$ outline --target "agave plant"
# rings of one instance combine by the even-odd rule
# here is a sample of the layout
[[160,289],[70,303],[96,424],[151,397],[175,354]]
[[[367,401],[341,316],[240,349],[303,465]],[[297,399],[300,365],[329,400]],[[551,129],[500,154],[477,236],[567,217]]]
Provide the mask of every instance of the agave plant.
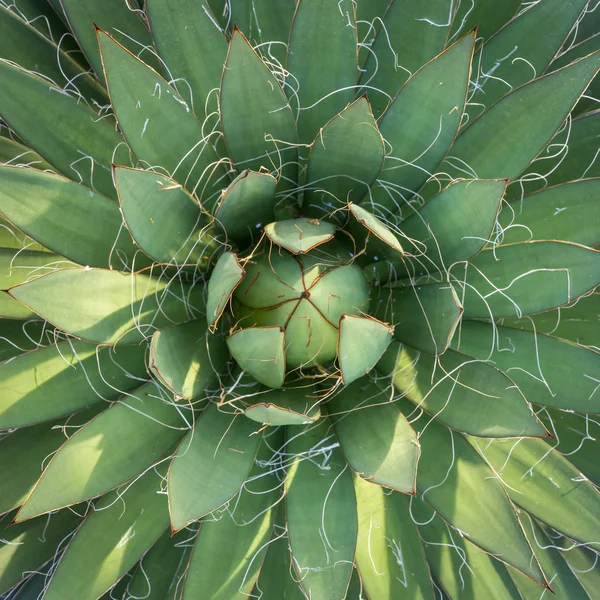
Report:
[[600,255],[600,117],[594,96],[600,61],[599,4],[582,0],[298,0],[14,0],[0,0],[0,445],[0,595],[7,599],[231,600],[237,598],[334,600],[469,599],[597,598],[600,588],[600,472],[597,441],[600,425]]

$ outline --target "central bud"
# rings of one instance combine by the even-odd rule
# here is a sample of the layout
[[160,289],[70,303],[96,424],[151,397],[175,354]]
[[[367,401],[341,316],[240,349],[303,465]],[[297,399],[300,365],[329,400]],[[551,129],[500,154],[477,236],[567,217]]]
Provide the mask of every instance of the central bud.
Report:
[[329,363],[337,356],[339,322],[342,315],[359,315],[368,311],[369,293],[367,282],[361,268],[352,264],[341,265],[334,249],[332,254],[327,253],[329,244],[325,244],[317,249],[302,255],[295,255],[282,248],[266,247],[263,253],[245,264],[246,276],[234,292],[233,313],[237,326],[244,329],[251,327],[281,327],[285,333],[285,355],[287,368],[307,367]]
[[[338,372],[343,383],[347,384],[365,375],[375,365],[391,340],[393,328],[369,316],[369,286],[362,268],[354,262],[356,249],[348,232],[340,233],[338,227],[325,221],[303,218],[270,223],[264,229],[264,235],[258,245],[244,259],[229,251],[221,255],[209,280],[206,313],[208,324],[214,332],[221,315],[231,306],[232,327],[227,338],[227,345],[231,354],[241,368],[261,383],[272,388],[282,388],[290,371],[318,366],[328,368],[325,377]],[[358,214],[358,226],[363,227],[368,213],[359,207],[351,206]],[[378,236],[386,237],[381,225],[373,218],[369,225]],[[335,370],[328,369],[333,363]]]

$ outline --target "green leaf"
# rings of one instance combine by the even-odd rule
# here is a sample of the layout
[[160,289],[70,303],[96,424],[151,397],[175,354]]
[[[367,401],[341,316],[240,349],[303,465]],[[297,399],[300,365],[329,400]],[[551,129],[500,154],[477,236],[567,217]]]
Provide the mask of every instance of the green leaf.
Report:
[[137,249],[134,245],[128,232],[124,230],[120,211],[113,201],[85,187],[58,175],[35,170],[7,166],[0,168],[0,213],[23,232],[54,252],[85,266],[112,268],[122,270],[147,266],[148,262],[143,258],[136,260]]
[[[317,425],[312,425],[300,433],[295,429],[290,430],[286,448],[291,460],[285,481],[287,519],[293,567],[297,578],[306,595],[311,598],[326,598],[330,600],[341,600],[345,598],[351,575],[356,546],[357,528],[356,500],[351,473],[341,452],[328,433],[328,419],[321,419]],[[321,534],[315,535],[318,530]]]
[[138,386],[141,379],[147,379],[144,361],[145,348],[132,346],[115,349],[97,346],[87,342],[72,340],[28,352],[0,365],[0,430],[38,423],[72,413],[104,400],[109,400]]
[[32,250],[25,250],[13,248],[4,248],[0,247],[0,290],[8,290],[13,287],[35,279],[49,272],[53,272],[61,268],[72,266],[72,264],[55,254],[47,252]]
[[557,539],[554,536],[553,543],[564,549],[562,556],[569,566],[581,584],[586,590],[591,599],[600,585],[600,569],[597,568],[598,560],[598,554],[587,548],[574,544],[571,540],[561,537]]
[[574,413],[566,410],[558,410],[546,409],[538,413],[538,415],[547,428],[556,438],[555,448],[569,460],[575,467],[596,484],[600,484],[600,465],[597,459],[597,454],[594,442],[600,437],[600,424],[594,415]]
[[595,486],[586,479],[558,452],[554,450],[546,441],[540,439],[496,440],[492,443],[474,438],[468,438],[471,443],[498,474],[513,502],[541,521],[567,536],[583,543],[595,543],[600,537],[600,523],[597,518],[600,508],[600,493]]
[[[416,498],[410,504],[411,513],[419,526],[418,529],[432,574],[451,598],[458,600],[478,600],[482,598],[492,598],[499,600],[513,600],[520,597],[507,571],[501,563],[492,556],[470,543],[458,532],[454,531],[434,512],[423,502]],[[538,583],[532,581],[531,585],[542,595],[543,590]],[[511,573],[516,571],[509,569]]]
[[265,400],[258,402],[252,398],[245,399],[248,405],[244,412],[245,416],[257,422],[274,426],[289,425],[306,425],[319,419],[321,415],[317,390],[301,387],[287,387],[283,389],[270,389],[261,391],[261,397]]
[[49,458],[66,440],[67,432],[74,431],[85,424],[105,408],[104,403],[97,403],[90,408],[60,420],[28,427],[23,427],[4,437],[0,442],[0,513],[4,513],[23,504],[39,478],[41,473]]
[[[86,100],[95,102],[99,105],[107,104],[108,99],[105,91],[98,82],[77,63],[64,48],[62,38],[57,37],[61,42],[59,47],[48,38],[34,28],[35,23],[28,23],[4,6],[0,6],[0,57],[8,60],[27,70],[42,74],[57,85],[66,88],[69,92],[80,93]],[[20,6],[17,10],[21,11]]]
[[356,27],[354,5],[351,0],[342,0],[333,3],[320,0],[303,0],[298,3],[293,22],[289,41],[287,59],[287,69],[294,77],[288,82],[289,88],[288,96],[293,99],[293,106],[298,124],[298,137],[301,144],[311,144],[322,127],[352,101],[358,72],[357,68]]
[[300,255],[306,253],[320,245],[325,243],[333,239],[336,229],[334,224],[324,221],[319,221],[315,219],[300,218],[269,223],[264,229],[266,235],[272,243],[286,249],[293,254]]
[[576,181],[551,187],[525,197],[520,201],[512,202],[504,207],[499,218],[499,224],[502,229],[502,243],[506,244],[533,240],[561,240],[591,246],[600,243],[600,206],[597,200],[600,190],[600,178]]
[[[562,557],[562,552],[554,545],[553,541],[546,535],[542,529],[526,512],[523,516],[524,529],[541,567],[548,578],[553,593],[553,597],[557,600],[586,600],[590,598]],[[523,597],[536,597],[539,593],[539,587],[522,574],[511,571],[510,574]]]
[[213,228],[209,226],[209,216],[203,212],[197,201],[177,183],[168,177],[149,171],[124,168],[115,168],[115,177],[121,208],[129,231],[141,249],[155,261],[177,266],[190,265],[203,273],[210,268],[213,255],[220,245]]
[[50,582],[45,595],[45,600],[63,600],[68,597],[80,600],[96,600],[125,574],[157,540],[168,526],[167,498],[165,492],[161,493],[162,475],[151,469],[132,484],[124,491],[111,493],[104,497],[85,521],[69,545]]
[[218,109],[217,97],[212,90],[219,87],[227,51],[227,44],[223,34],[206,2],[195,0],[172,0],[166,3],[161,0],[150,0],[145,3],[154,41],[160,56],[164,60],[175,87],[201,121]]
[[514,184],[509,186],[507,195],[512,200],[520,200],[524,194],[529,194],[547,187],[582,179],[600,177],[600,163],[597,159],[596,154],[598,150],[598,137],[600,133],[600,113],[596,111],[589,114],[585,114],[573,119],[568,127],[562,127],[550,141],[544,152],[528,168]]
[[352,315],[342,315],[339,322],[338,354],[340,369],[344,385],[347,385],[367,374],[377,363],[392,339],[393,327],[372,318],[365,318]]
[[[406,83],[382,117],[380,124],[381,135],[386,139],[387,153],[379,181],[372,191],[373,206],[384,207],[392,214],[397,213],[399,206],[420,187],[439,164],[450,147],[458,129],[466,100],[475,38],[474,33],[469,33],[417,71]],[[379,97],[375,92],[369,90],[370,96]],[[395,74],[404,77],[405,73],[400,70]],[[409,115],[410,126],[406,126]]]
[[306,597],[297,580],[292,565],[292,561],[287,533],[287,525],[284,504],[280,502],[272,538],[269,543],[266,556],[256,585],[253,593],[257,595],[263,600],[305,600]]
[[160,169],[193,193],[198,192],[204,206],[209,210],[213,207],[220,190],[217,180],[225,175],[224,168],[220,165],[209,136],[205,136],[200,122],[196,119],[189,106],[173,87],[155,71],[139,60],[107,34],[100,30],[98,37],[112,105],[127,143],[143,166]]
[[151,382],[124,397],[80,429],[54,454],[36,485],[17,515],[16,520],[21,521],[98,496],[134,477],[160,459],[184,434],[191,427],[192,411],[180,409],[156,383]]
[[204,304],[202,285],[191,286],[176,280],[170,282],[164,278],[160,279],[144,274],[126,274],[100,269],[64,269],[11,289],[11,295],[58,327],[76,336],[100,343],[134,343],[145,339],[155,330],[171,324],[186,322],[198,317],[203,312]]
[[[418,499],[427,501],[443,519],[475,545],[525,574],[543,585],[546,581],[525,537],[513,505],[509,499],[499,479],[491,468],[469,444],[465,438],[426,416],[410,420],[418,435],[422,450],[417,479]],[[397,404],[407,415],[411,409],[406,400],[400,399]],[[490,440],[481,439],[482,445],[490,444]]]
[[[600,53],[596,53],[569,66],[520,87],[505,96],[487,110],[467,129],[457,138],[448,157],[439,170],[459,174],[463,178],[465,171],[476,178],[489,179],[515,179],[540,152],[560,126],[600,67]],[[536,115],[535,119],[530,118],[532,114]]]
[[[504,180],[467,180],[450,185],[421,208],[401,223],[400,227],[404,238],[410,264],[406,269],[411,276],[433,273],[434,275],[445,274],[447,268],[454,263],[470,259],[480,251],[492,236],[506,185]],[[394,265],[402,272],[402,264]]]
[[227,251],[219,257],[208,283],[208,293],[206,311],[208,325],[214,328],[217,321],[220,317],[228,304],[234,291],[246,276],[246,273],[240,264],[236,255]]
[[269,55],[269,59],[273,61],[274,67],[285,64],[285,60],[291,25],[298,0],[254,0],[253,4],[243,0],[230,0],[231,21],[252,40],[253,45],[264,44]]
[[592,293],[578,299],[569,305],[545,312],[519,319],[503,319],[501,324],[514,328],[535,331],[539,334],[547,334],[574,342],[580,345],[596,349],[600,348],[598,345],[594,346],[600,338],[600,293]]
[[544,436],[546,432],[519,391],[505,374],[490,365],[450,350],[438,357],[422,354],[408,347],[392,343],[376,368],[383,374],[391,376],[393,385],[409,400],[441,422],[458,431],[484,437]]
[[[383,243],[376,246],[384,249],[395,258],[399,255],[395,253],[403,254],[403,250],[398,238],[386,223],[362,207],[355,204],[350,204],[348,208],[357,221],[369,232],[374,234],[375,238]],[[391,248],[394,252],[388,252]]]
[[465,321],[462,325],[460,335],[453,345],[461,352],[480,360],[488,360],[510,377],[529,401],[546,406],[567,409],[587,413],[600,413],[600,398],[596,391],[599,384],[594,374],[600,373],[600,354],[559,338],[522,330],[472,321]]
[[74,530],[81,520],[77,514],[69,510],[63,510],[43,518],[37,519],[27,523],[20,523],[5,527],[10,524],[12,514],[4,518],[1,524],[0,535],[0,593],[4,593],[23,579],[28,573],[36,571],[55,555],[56,549],[69,534]]
[[282,387],[284,379],[286,365],[285,342],[285,333],[282,327],[255,327],[238,331],[227,338],[227,343],[230,353],[243,370],[250,374],[258,381],[269,387],[276,388]]
[[369,483],[358,477],[354,477],[358,515],[358,536],[356,552],[356,562],[365,590],[369,597],[384,600],[394,600],[398,598],[409,598],[413,600],[433,600],[434,596],[428,568],[419,534],[411,516],[409,499],[400,493],[390,493],[380,486]]
[[509,22],[492,37],[485,42],[472,62],[479,71],[473,74],[473,91],[467,111],[471,118],[515,88],[531,81],[543,73],[554,58],[573,27],[588,4],[587,0],[546,0],[532,5]]
[[146,62],[155,65],[158,61],[153,53],[152,38],[139,11],[132,10],[127,2],[120,0],[104,0],[100,3],[81,2],[77,0],[59,0],[63,8],[71,28],[86,57],[101,80],[104,76],[100,52],[96,35],[96,28],[100,28],[113,36],[130,51],[141,55]]
[[41,320],[34,320],[22,321],[7,319],[2,319],[0,322],[0,363],[30,350],[33,350],[46,344],[53,334],[53,330],[48,324]]
[[33,150],[22,144],[8,138],[0,136],[0,164],[6,165],[10,164],[14,166],[27,166],[32,168],[36,168],[40,170],[52,169],[51,165],[47,162],[38,154]]
[[127,150],[118,151],[118,147],[123,144],[123,137],[116,130],[110,117],[102,118],[84,103],[41,78],[22,69],[0,60],[0,77],[3,83],[0,92],[0,115],[25,142],[65,176],[109,197],[116,198],[110,164],[128,160]]
[[358,61],[359,69],[362,69],[369,55],[369,51],[377,34],[381,27],[381,20],[384,16],[392,0],[371,0],[366,1],[357,2],[355,8],[356,14],[357,40],[359,44],[358,53],[359,60]]
[[358,203],[363,199],[378,176],[382,168],[384,157],[384,141],[378,129],[368,99],[364,96],[348,106],[323,126],[311,145],[308,163],[303,208],[308,214],[321,218],[351,202]]
[[486,39],[490,37],[499,29],[517,12],[522,0],[504,0],[500,3],[495,0],[479,0],[473,4],[461,2],[456,9],[452,25],[452,35],[451,39],[461,32],[468,31],[477,26],[477,32],[478,38]]
[[363,90],[369,92],[375,116],[380,117],[412,74],[443,50],[451,23],[453,4],[450,0],[430,0],[426,2],[393,1],[384,17],[384,26],[379,31],[360,79],[359,95]]
[[280,187],[287,189],[296,185],[297,169],[297,151],[294,145],[297,141],[296,125],[286,97],[278,82],[250,45],[242,33],[236,29],[232,36],[221,82],[220,97],[220,114],[226,143],[231,157],[237,168],[258,171],[263,167],[281,180]]
[[178,530],[210,513],[229,501],[239,490],[246,479],[253,464],[262,435],[256,434],[256,424],[240,415],[235,415],[222,412],[216,405],[212,404],[201,414],[193,430],[183,439],[170,466],[168,478],[169,506],[173,530]]
[[[577,29],[578,39],[576,44],[567,51],[560,54],[550,65],[550,69],[558,69],[571,63],[600,49],[600,37],[596,35],[598,32],[598,26],[596,21],[594,24],[594,12],[588,10],[583,19],[579,21]],[[597,107],[597,99],[600,88],[600,82],[595,78],[590,85],[576,106],[573,111],[573,115],[581,115],[589,111],[594,111]],[[593,28],[590,34],[592,36],[586,39],[584,23],[589,21]]]
[[465,318],[517,317],[550,309],[569,303],[592,289],[600,283],[600,252],[587,247],[565,242],[533,241],[500,246],[481,252],[465,266],[460,265],[451,272],[453,283],[465,288],[462,297]]
[[[250,241],[255,241],[260,234],[262,226],[273,221],[274,215],[276,180],[272,175],[253,171],[245,170],[235,179],[223,193],[215,213],[215,218],[217,222],[225,231],[228,237],[241,247]],[[244,214],[244,218],[239,217]]]
[[419,445],[414,431],[405,417],[391,401],[389,392],[382,389],[377,383],[364,379],[343,388],[341,392],[330,399],[326,405],[343,453],[351,468],[361,477],[370,482],[409,494],[414,494],[419,450]]
[[179,581],[184,575],[188,560],[190,531],[185,530],[173,535],[168,529],[142,559],[127,586],[128,597],[139,598],[146,600],[176,600],[179,589]]
[[191,399],[210,389],[229,358],[223,337],[207,332],[205,323],[202,319],[159,330],[152,337],[150,349],[150,368],[161,381],[180,398]]
[[460,320],[462,308],[453,287],[448,283],[410,283],[406,281],[404,286],[397,284],[390,288],[383,287],[377,300],[372,309],[378,318],[392,323],[394,327],[394,337],[400,341],[408,344],[418,350],[437,355],[445,351]]
[[259,574],[273,529],[277,504],[281,497],[281,485],[276,476],[274,467],[266,468],[258,463],[269,462],[272,456],[271,444],[280,445],[276,443],[277,435],[275,440],[269,439],[270,444],[263,443],[259,449],[256,462],[232,507],[221,514],[203,519],[189,563],[182,599],[209,598],[213,600],[230,600],[238,595],[246,596],[250,593]]

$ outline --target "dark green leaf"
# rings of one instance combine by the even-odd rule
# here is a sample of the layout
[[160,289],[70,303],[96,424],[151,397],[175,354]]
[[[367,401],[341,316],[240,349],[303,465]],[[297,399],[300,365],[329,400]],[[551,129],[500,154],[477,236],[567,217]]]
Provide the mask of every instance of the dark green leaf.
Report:
[[428,2],[404,1],[393,1],[384,17],[384,25],[379,31],[361,77],[359,92],[368,91],[376,118],[382,114],[411,75],[443,50],[451,23],[453,4],[450,0],[429,0]]
[[43,564],[54,556],[56,549],[69,535],[81,521],[77,514],[67,509],[42,518],[36,519],[27,523],[18,523],[6,528],[14,514],[6,516],[0,525],[0,593],[3,593],[23,579],[28,573],[37,571]]
[[[411,276],[427,274],[444,275],[447,268],[456,262],[468,260],[478,253],[492,236],[506,185],[504,180],[467,180],[450,185],[421,208],[401,223],[400,228],[405,239],[404,244],[410,264],[407,269]],[[397,268],[402,272],[402,265],[398,263]]]
[[201,123],[196,119],[189,106],[173,87],[155,71],[139,60],[104,32],[99,32],[98,37],[110,95],[117,119],[130,148],[144,165],[151,168],[161,168],[170,176],[193,193],[197,191],[207,209],[213,206],[220,190],[217,184],[225,172],[211,143],[210,135],[203,132]]
[[158,63],[153,52],[152,39],[140,14],[140,10],[132,9],[126,0],[104,0],[98,3],[81,2],[77,0],[59,0],[63,8],[69,24],[88,60],[100,78],[104,76],[96,32],[97,27],[109,33],[133,53],[140,55],[147,62],[153,65]]
[[110,117],[102,118],[84,103],[41,78],[6,62],[0,61],[0,76],[2,83],[0,90],[0,115],[25,142],[65,176],[110,197],[116,198],[110,164],[128,160],[128,152],[123,147],[119,153],[117,148],[123,144],[123,138],[116,130]]
[[[124,598],[142,598],[146,600],[178,600],[181,585],[180,581],[183,577],[188,563],[190,531],[186,530],[173,535],[168,529],[142,559],[127,587],[128,594]],[[121,599],[119,595],[113,597]]]
[[579,412],[600,414],[600,397],[596,392],[598,385],[597,375],[600,371],[600,354],[594,351],[556,337],[544,335],[537,335],[533,332],[500,326],[493,327],[489,324],[473,321],[465,321],[462,325],[460,333],[453,345],[461,352],[480,360],[488,360],[511,378],[530,402],[556,408],[574,410]]
[[108,101],[106,92],[97,81],[82,68],[65,50],[62,38],[60,48],[55,45],[52,41],[34,28],[35,24],[28,23],[6,8],[0,5],[0,58],[7,59],[25,69],[45,76],[57,85],[77,94],[81,93],[84,99],[104,106]]
[[246,170],[237,177],[223,193],[215,212],[215,218],[217,222],[225,231],[228,237],[241,247],[250,240],[255,240],[259,237],[261,227],[274,220],[274,214],[276,179],[269,174]]
[[173,84],[201,121],[217,110],[217,97],[214,93],[215,88],[219,87],[227,51],[227,44],[224,36],[215,20],[215,16],[204,0],[171,0],[167,2],[160,0],[148,0],[146,6],[153,37],[160,56],[164,60]]
[[304,196],[303,210],[308,214],[321,218],[351,202],[357,203],[361,201],[380,173],[384,158],[384,141],[378,129],[366,97],[361,97],[342,111],[323,126],[311,146],[307,169],[306,188]]
[[533,516],[571,538],[584,543],[595,543],[600,537],[600,523],[597,518],[600,508],[600,493],[596,487],[586,479],[558,452],[543,439],[495,440],[491,442],[476,438],[467,438],[498,474],[512,500]]
[[473,93],[469,101],[471,105],[467,107],[467,113],[472,118],[513,89],[529,82],[543,73],[555,56],[588,3],[588,0],[545,0],[531,5],[503,27],[492,37],[485,42],[472,62],[478,70],[473,76]]
[[[379,181],[372,191],[371,202],[379,208],[383,207],[392,214],[396,214],[401,204],[411,196],[427,179],[440,162],[450,147],[458,129],[466,101],[475,37],[471,32],[417,71],[406,83],[383,116],[380,125],[381,133],[386,141],[387,154]],[[369,90],[371,98],[377,93]],[[405,75],[402,70],[395,74]]]
[[[522,518],[526,534],[537,558],[550,583],[554,599],[559,600],[589,600],[589,597],[563,558],[562,553],[545,534],[542,529],[528,514],[524,513]],[[535,597],[539,592],[539,586],[521,574],[510,570],[510,574],[523,597]]]
[[376,302],[372,302],[372,309],[377,317],[393,325],[395,338],[418,350],[437,355],[445,351],[460,320],[462,308],[453,287],[447,283],[411,283],[407,281],[402,285],[395,285],[391,288],[383,287]]
[[[329,421],[325,418],[300,433],[296,428],[290,429],[286,449],[291,458],[288,472],[285,480],[287,517],[292,560],[297,579],[308,597],[341,600],[345,598],[351,575],[356,546],[357,528],[356,500],[351,473],[340,450],[328,434]],[[321,535],[314,535],[319,530]]]
[[[494,598],[494,600],[513,600],[518,597],[518,593],[503,565],[489,554],[467,541],[459,532],[455,531],[425,503],[416,498],[411,502],[411,513],[419,526],[419,532],[432,574],[452,599],[459,600],[479,600],[483,598]],[[537,582],[531,581],[531,586],[542,594],[543,590]],[[508,571],[518,573],[513,568]]]
[[285,95],[276,79],[253,49],[240,31],[236,30],[232,37],[221,83],[220,98],[220,108],[222,124],[226,143],[233,161],[239,170],[250,169],[258,172],[263,166],[281,180],[280,188],[287,188],[295,186],[297,171],[297,151],[294,145],[298,139],[295,121]]
[[587,247],[565,242],[532,241],[501,246],[481,252],[465,266],[460,265],[451,272],[453,284],[464,287],[464,293],[456,292],[461,296],[466,318],[515,317],[540,312],[569,303],[592,289],[600,283],[600,252]]
[[392,343],[376,368],[382,373],[392,376],[392,383],[405,397],[440,421],[459,431],[485,437],[515,437],[524,435],[543,436],[546,432],[513,382],[503,373],[492,366],[450,350],[438,357],[422,354],[408,347]]
[[324,2],[320,0],[301,0],[298,5],[291,30],[287,58],[287,70],[294,75],[287,83],[289,87],[288,95],[291,99],[298,123],[299,143],[311,144],[322,127],[352,101],[358,72],[357,68],[356,29],[354,3],[350,0],[340,0],[336,2]]
[[[417,496],[432,505],[442,518],[471,542],[540,583],[545,583],[544,577],[525,537],[514,507],[495,472],[477,453],[463,437],[426,416],[410,421],[418,433],[422,449],[417,479]],[[399,400],[398,404],[403,411],[411,411],[405,400]],[[482,446],[487,446],[490,441],[482,438]]]
[[590,246],[600,243],[600,204],[597,200],[600,194],[600,179],[588,179],[554,186],[540,191],[513,202],[504,207],[499,218],[499,224],[502,229],[502,243],[512,243],[532,240],[556,240],[567,241]]
[[[596,53],[569,66],[522,86],[505,96],[486,111],[467,129],[457,138],[448,157],[439,169],[463,177],[466,172],[474,177],[483,179],[516,178],[540,152],[560,126],[600,67],[600,53]],[[533,113],[537,118],[530,118]]]

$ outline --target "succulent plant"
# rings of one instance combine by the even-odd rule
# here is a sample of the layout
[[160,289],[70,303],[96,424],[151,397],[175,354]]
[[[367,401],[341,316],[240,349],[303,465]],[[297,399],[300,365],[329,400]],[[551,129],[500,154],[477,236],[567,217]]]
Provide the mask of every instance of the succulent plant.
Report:
[[597,109],[600,32],[598,3],[585,0],[252,0],[0,0],[0,516],[0,597],[7,599],[231,600],[236,598],[336,600],[473,599],[595,598],[600,588],[600,470],[598,458],[600,371],[600,113]]

